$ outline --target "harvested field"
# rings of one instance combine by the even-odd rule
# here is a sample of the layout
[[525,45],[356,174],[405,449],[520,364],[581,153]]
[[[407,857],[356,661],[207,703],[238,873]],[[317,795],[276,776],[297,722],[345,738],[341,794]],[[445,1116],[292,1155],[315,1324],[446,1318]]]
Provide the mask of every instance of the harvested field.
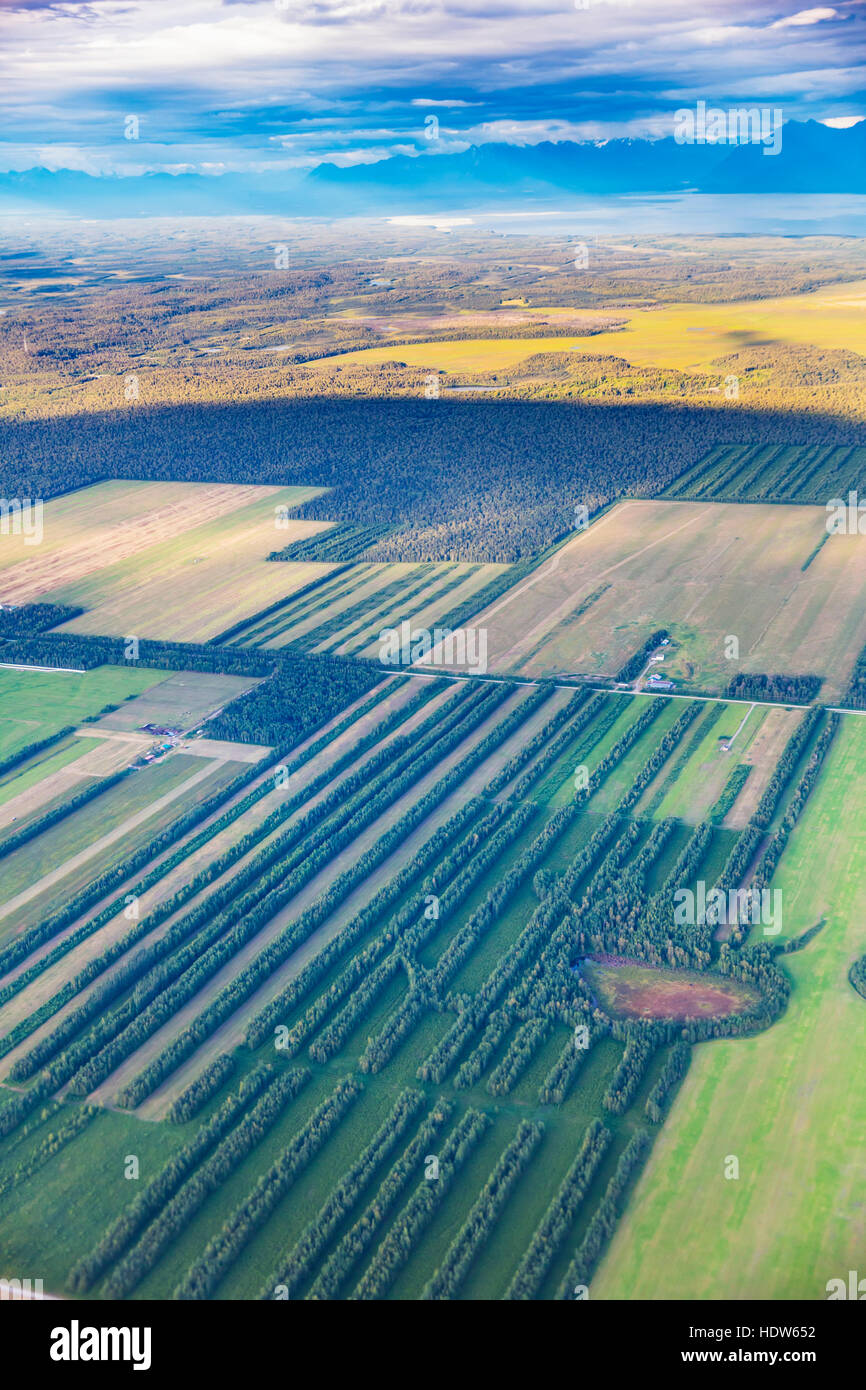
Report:
[[[329,523],[292,519],[291,510],[321,492],[320,488],[110,482],[45,504],[45,540],[35,556],[30,546],[13,555],[0,582],[0,599],[19,603],[36,598],[86,609],[62,630],[110,635],[202,641],[304,584],[328,567],[297,563],[268,563],[267,555],[286,544],[326,529]],[[156,503],[167,492],[176,499],[170,507]],[[143,513],[139,526],[136,508]]]
[[[473,625],[487,629],[491,671],[534,677],[573,674],[614,676],[652,631],[665,627],[674,640],[659,671],[681,689],[722,691],[740,671],[823,675],[822,699],[839,699],[858,653],[866,643],[866,550],[858,536],[832,535],[806,570],[802,566],[826,533],[826,511],[820,507],[630,501],[619,504],[570,541],[530,577],[473,619]],[[603,585],[609,586],[575,620],[575,612]],[[739,657],[727,658],[731,637],[737,638]]]
[[145,693],[107,714],[90,726],[90,732],[95,735],[119,732],[140,733],[143,726],[149,724],[159,727],[178,728],[185,732],[190,730],[218,712],[222,707],[258,683],[254,678],[202,672],[176,672],[152,685]]
[[[0,599],[6,603],[20,604],[43,598],[49,592],[75,585],[91,575],[129,558],[174,542],[189,532],[203,529],[264,498],[281,501],[279,488],[224,484],[134,482],[118,480],[97,484],[44,504],[42,541],[38,546],[28,545],[24,536],[6,536],[0,563]],[[300,490],[312,496],[316,490]]]

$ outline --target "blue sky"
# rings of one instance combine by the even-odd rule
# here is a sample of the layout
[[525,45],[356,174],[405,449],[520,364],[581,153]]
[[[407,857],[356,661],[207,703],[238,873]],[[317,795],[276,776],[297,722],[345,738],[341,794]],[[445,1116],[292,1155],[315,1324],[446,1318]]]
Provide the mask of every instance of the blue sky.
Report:
[[[866,113],[862,67],[866,42],[866,5],[860,0],[807,8],[775,0],[733,0],[702,8],[690,0],[89,0],[79,3],[1,0],[0,169],[67,168],[127,174],[147,169],[213,172],[369,162],[397,153],[435,155],[494,140],[528,144],[547,139],[592,139],[672,133],[674,111],[702,99],[714,105],[770,104],[791,118],[847,122]],[[439,121],[439,140],[425,140],[425,119],[434,114]],[[138,139],[125,138],[129,116],[136,116]]]

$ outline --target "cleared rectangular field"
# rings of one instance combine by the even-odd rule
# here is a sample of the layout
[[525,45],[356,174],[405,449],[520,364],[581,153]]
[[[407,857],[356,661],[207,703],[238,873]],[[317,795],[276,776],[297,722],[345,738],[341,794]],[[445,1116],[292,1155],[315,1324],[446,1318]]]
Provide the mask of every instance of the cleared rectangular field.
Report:
[[118,709],[103,716],[91,726],[94,734],[139,730],[145,724],[181,729],[185,732],[215,713],[258,683],[254,678],[213,673],[183,671],[167,675],[136,698],[125,703]]
[[[202,642],[329,570],[329,565],[300,563],[269,563],[266,556],[286,543],[328,528],[325,522],[286,520],[284,512],[317,495],[321,488],[227,488],[228,498],[220,498],[222,510],[210,517],[195,514],[197,489],[210,490],[205,484],[182,484],[193,492],[186,504],[185,527],[178,531],[165,522],[148,528],[146,545],[114,545],[119,523],[114,519],[123,507],[125,487],[162,489],[164,484],[102,484],[122,491],[111,494],[111,517],[105,518],[101,507],[92,518],[82,518],[89,537],[89,555],[99,557],[99,565],[91,559],[68,566],[54,577],[49,567],[40,577],[39,597],[84,608],[86,612],[66,625],[64,630]],[[46,507],[46,527],[63,535],[64,517],[53,520],[50,503]]]
[[[852,813],[866,799],[866,720],[846,717],[800,822],[793,832],[774,883],[783,893],[783,938],[797,935],[826,917],[826,924],[803,950],[784,958],[794,986],[786,1014],[771,1028],[751,1038],[702,1043],[592,1289],[595,1299],[825,1299],[827,1281],[862,1267],[866,1239],[866,1155],[861,1139],[866,1129],[866,1076],[856,1060],[864,1028],[866,1004],[846,979],[849,965],[866,950],[862,905],[866,886],[866,830],[862,817]],[[725,1180],[726,1155],[739,1157],[739,1179]]]
[[[37,545],[23,533],[4,536],[0,567],[0,600],[17,604],[34,601],[49,592],[73,584],[124,559],[150,551],[216,521],[229,519],[252,503],[273,499],[272,506],[284,501],[281,492],[315,495],[318,489],[284,489],[239,485],[114,480],[94,485],[44,503],[42,515],[42,536]],[[310,532],[317,529],[316,524],[308,524]]]
[[[822,699],[834,701],[844,692],[855,658],[866,642],[866,543],[861,536],[832,535],[804,569],[826,532],[827,513],[821,507],[629,500],[619,504],[563,547],[536,572],[476,617],[472,625],[487,629],[490,670],[531,677],[575,674],[613,677],[653,630],[667,628],[676,642],[660,671],[684,689],[722,691],[739,671],[823,675]],[[730,638],[737,640],[739,656],[729,660]]]
[[[720,703],[721,712],[686,757],[672,784],[668,785],[664,772],[659,774],[657,787],[651,784],[646,793],[646,801],[665,788],[656,812],[659,817],[674,816],[694,825],[705,819],[722,793],[735,768],[743,764],[751,769],[743,787],[723,823],[730,828],[743,829],[754,811],[786,744],[802,715],[801,711],[737,703]],[[718,707],[710,704],[708,713]]]
[[165,677],[163,672],[148,667],[131,665],[127,667],[102,666],[83,673],[59,671],[19,670],[0,667],[0,759],[7,758],[27,746],[99,712],[107,704],[118,704],[159,684]]

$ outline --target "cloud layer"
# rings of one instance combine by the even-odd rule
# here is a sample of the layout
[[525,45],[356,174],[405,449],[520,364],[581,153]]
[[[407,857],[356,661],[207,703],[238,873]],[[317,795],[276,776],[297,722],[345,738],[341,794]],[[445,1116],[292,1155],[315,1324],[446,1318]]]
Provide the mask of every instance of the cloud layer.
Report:
[[[866,112],[862,75],[866,18],[860,0],[806,9],[777,0],[727,0],[723,11],[699,10],[691,0],[182,0],[92,0],[88,3],[0,0],[4,33],[0,103],[4,128],[17,138],[0,142],[0,168],[68,167],[107,172],[301,168],[327,160],[342,164],[368,162],[398,152],[428,156],[498,139],[514,143],[669,133],[675,109],[702,98],[715,104],[764,102],[782,108],[786,117],[846,120]],[[428,140],[430,113],[438,120],[438,140]],[[129,115],[138,118],[137,139],[129,138]]]

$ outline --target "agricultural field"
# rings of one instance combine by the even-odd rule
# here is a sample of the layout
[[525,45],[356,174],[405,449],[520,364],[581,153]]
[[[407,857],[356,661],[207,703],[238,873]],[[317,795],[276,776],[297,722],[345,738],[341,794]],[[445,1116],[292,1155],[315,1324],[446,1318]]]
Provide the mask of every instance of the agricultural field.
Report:
[[299,540],[327,528],[327,523],[294,519],[290,512],[323,490],[319,488],[110,482],[87,488],[44,504],[42,543],[30,547],[26,534],[11,537],[0,568],[0,602],[17,605],[38,600],[86,610],[63,626],[67,631],[181,640],[202,641],[328,570],[320,566],[266,563],[269,554],[292,538]]
[[[796,818],[837,729],[822,711],[759,710],[738,732],[742,705],[539,685],[464,682],[387,673],[293,747],[258,747],[244,763],[219,738],[216,678],[205,678],[195,711],[214,759],[193,759],[189,738],[45,827],[7,855],[0,918],[0,1239],[6,1260],[40,1269],[52,1293],[98,1299],[569,1299],[583,1296],[633,1183],[646,1162],[687,1064],[687,1041],[734,1034],[731,1050],[764,1036],[787,1000],[787,981],[765,949],[750,957],[735,934],[719,956],[710,922],[676,930],[671,895],[679,883],[738,881],[737,862],[759,877],[780,842],[783,811]],[[89,728],[106,743],[132,737],[135,718],[193,700],[182,677],[172,677]],[[640,1007],[623,1008],[577,963],[625,956]],[[253,710],[269,688],[259,680],[237,699]],[[786,735],[760,741],[773,718]],[[38,856],[58,869],[37,878]],[[711,787],[695,812],[694,788]],[[751,755],[746,781],[732,774]]]
[[506,565],[454,563],[379,564],[372,562],[339,566],[333,578],[317,584],[314,589],[286,599],[285,603],[271,605],[264,615],[239,626],[224,639],[230,644],[260,648],[278,648],[289,644],[302,650],[377,659],[382,647],[380,633],[410,620],[413,630],[439,627],[455,607],[470,603],[490,582],[508,572]]
[[30,745],[81,721],[98,716],[107,705],[116,706],[159,684],[164,678],[164,673],[146,667],[130,665],[125,667],[102,666],[90,671],[64,671],[16,670],[0,665],[0,760],[4,760]]
[[266,500],[271,503],[270,516],[273,521],[273,507],[296,499],[284,496],[286,490],[221,484],[157,483],[112,480],[53,499],[43,506],[41,538],[36,545],[32,535],[9,529],[0,559],[4,603],[17,604],[43,598],[49,591],[79,584],[89,576],[203,528],[201,539],[218,536],[220,527],[210,532],[211,522],[227,521],[231,531],[233,514]]
[[[861,1145],[850,1142],[866,1126],[866,1083],[852,1056],[864,1027],[864,1001],[849,984],[848,968],[866,949],[862,904],[864,891],[864,836],[862,818],[849,813],[865,794],[866,722],[858,718],[845,720],[801,820],[793,832],[775,881],[784,898],[783,939],[790,940],[822,922],[821,928],[802,950],[784,959],[794,987],[786,1014],[770,1031],[745,1040],[702,1042],[628,1211],[593,1284],[593,1297],[605,1299],[821,1299],[828,1281],[862,1265],[866,1228],[862,1196],[866,1162]],[[739,1156],[739,1178],[726,1181],[723,1170],[726,1155]]]
[[553,556],[472,620],[486,631],[491,672],[532,677],[582,675],[613,678],[654,630],[668,631],[673,642],[657,670],[683,690],[723,692],[738,672],[778,672],[821,676],[821,697],[829,704],[841,698],[866,637],[866,551],[858,534],[827,534],[824,507],[632,500],[619,503],[558,549]]

